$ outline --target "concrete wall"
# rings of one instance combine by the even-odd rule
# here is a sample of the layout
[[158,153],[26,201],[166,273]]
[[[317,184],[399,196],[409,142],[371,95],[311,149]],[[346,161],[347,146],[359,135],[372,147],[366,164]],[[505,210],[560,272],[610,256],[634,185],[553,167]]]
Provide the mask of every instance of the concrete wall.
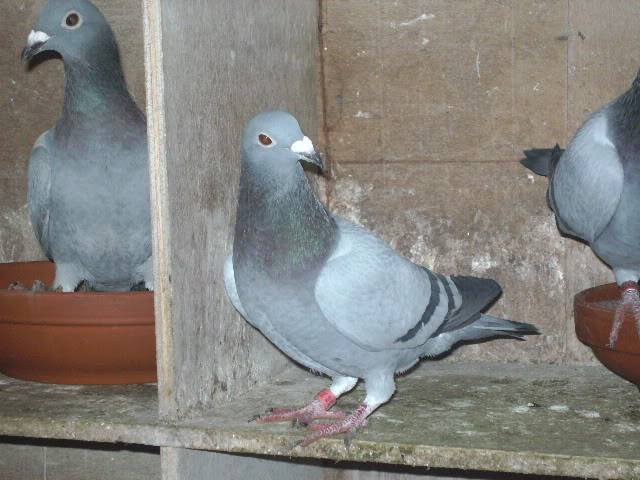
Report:
[[388,242],[415,261],[444,272],[492,277],[501,283],[505,294],[491,312],[538,325],[545,335],[527,342],[499,341],[461,348],[452,358],[534,362],[591,362],[591,353],[574,338],[571,298],[581,289],[613,280],[612,274],[584,246],[560,236],[545,202],[546,179],[535,177],[517,163],[524,148],[553,146],[556,141],[563,145],[590,112],[628,88],[640,64],[640,3],[634,0],[406,0],[324,0],[322,9],[323,71],[327,148],[332,166],[329,196],[333,210],[378,232]]
[[[0,93],[0,262],[40,259],[42,254],[29,223],[26,197],[27,187],[27,167],[32,145],[41,133],[52,127],[56,121],[62,106],[63,90],[63,65],[59,59],[51,59],[36,65],[30,70],[20,63],[20,53],[45,1],[40,0],[3,1],[0,19]],[[141,2],[136,0],[94,0],[95,4],[100,8],[112,25],[119,43],[126,77],[133,96],[141,107],[145,105],[144,60],[142,38],[142,21]]]

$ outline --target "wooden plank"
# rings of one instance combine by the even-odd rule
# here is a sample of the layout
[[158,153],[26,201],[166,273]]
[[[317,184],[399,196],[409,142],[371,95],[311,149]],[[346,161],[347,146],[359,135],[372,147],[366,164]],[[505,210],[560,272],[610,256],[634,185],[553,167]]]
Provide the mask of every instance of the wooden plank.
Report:
[[[555,0],[534,1],[478,0],[459,2],[420,0],[398,2],[350,0],[343,1],[327,0],[325,4],[324,46],[327,124],[333,160],[337,162],[372,163],[381,162],[438,162],[515,161],[515,153],[530,137],[533,123],[538,134],[533,140],[564,130],[566,59],[566,41],[562,41],[566,26],[566,3]],[[548,114],[561,109],[558,116]]]
[[160,466],[159,449],[155,447],[127,446],[67,441],[35,440],[12,438],[1,438],[0,443],[0,477],[4,480],[84,480],[88,479],[97,480],[151,480],[160,478]]
[[17,442],[11,443],[3,441],[0,444],[0,477],[4,480],[46,480],[45,475],[45,452],[44,447],[30,445],[25,442]]
[[160,400],[162,413],[171,416],[185,415],[193,408],[213,405],[216,398],[231,398],[283,368],[289,362],[235,313],[224,292],[222,273],[224,260],[230,252],[239,172],[239,144],[244,123],[262,109],[286,108],[297,116],[306,132],[317,132],[316,89],[317,7],[316,2],[301,3],[296,0],[279,0],[258,6],[250,0],[237,1],[230,9],[228,2],[203,0],[196,2],[147,0],[146,5],[149,42],[155,46],[147,45],[148,85],[157,119],[150,121],[151,167],[154,196],[154,241],[159,299]]
[[[426,361],[418,368],[398,379],[398,390],[392,401],[375,412],[367,427],[358,432],[348,448],[341,437],[324,440],[304,449],[292,448],[308,431],[286,424],[258,425],[246,420],[274,405],[301,405],[326,384],[326,380],[294,368],[274,378],[271,384],[257,388],[232,401],[217,405],[188,419],[169,421],[158,419],[153,387],[80,387],[33,384],[9,380],[1,385],[0,435],[42,437],[100,442],[140,443],[176,448],[173,471],[179,476],[170,480],[201,480],[182,476],[183,448],[300,459],[308,458],[360,463],[356,465],[335,465],[339,468],[390,470],[376,465],[388,464],[469,470],[607,478],[634,478],[640,476],[640,398],[635,387],[600,367],[582,367]],[[338,408],[349,411],[357,406],[365,395],[362,386],[340,400]],[[170,467],[170,463],[163,459],[164,467]]]
[[318,465],[310,465],[292,462],[285,459],[278,459],[192,450],[168,449],[173,451],[166,453],[174,458],[171,460],[176,462],[171,475],[165,476],[163,480],[177,480],[181,479],[198,480],[208,480],[214,478],[229,480],[243,480],[255,478],[261,480],[325,480],[325,468]]
[[[592,112],[613,99],[629,87],[640,66],[640,51],[633,47],[640,44],[640,2],[633,0],[569,0],[568,59],[568,85],[567,140]],[[575,338],[573,320],[573,295],[585,288],[614,281],[612,271],[594,256],[589,248],[575,241],[567,241],[565,268],[567,285],[565,290],[567,310],[565,326],[568,340],[565,361],[592,361],[592,354]]]

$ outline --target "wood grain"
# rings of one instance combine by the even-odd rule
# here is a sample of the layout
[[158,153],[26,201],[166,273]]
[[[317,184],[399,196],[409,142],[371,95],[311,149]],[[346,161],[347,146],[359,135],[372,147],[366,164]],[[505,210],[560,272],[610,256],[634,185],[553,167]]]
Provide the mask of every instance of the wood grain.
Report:
[[[214,406],[216,399],[232,398],[258,382],[263,382],[289,362],[282,355],[235,313],[224,292],[223,263],[231,248],[239,169],[239,143],[244,124],[254,115],[263,109],[287,109],[299,118],[304,130],[315,133],[317,129],[316,88],[317,4],[283,0],[258,4],[248,0],[235,2],[232,9],[223,1],[178,2],[148,0],[147,11],[154,13],[160,32],[154,39],[161,42],[162,66],[155,61],[148,62],[155,72],[151,74],[150,87],[158,98],[158,125],[150,131],[159,146],[152,151],[152,179],[156,196],[154,217],[157,278],[161,289],[160,349],[161,353],[160,392],[162,414],[181,417],[193,409]],[[163,78],[154,83],[158,74]]]

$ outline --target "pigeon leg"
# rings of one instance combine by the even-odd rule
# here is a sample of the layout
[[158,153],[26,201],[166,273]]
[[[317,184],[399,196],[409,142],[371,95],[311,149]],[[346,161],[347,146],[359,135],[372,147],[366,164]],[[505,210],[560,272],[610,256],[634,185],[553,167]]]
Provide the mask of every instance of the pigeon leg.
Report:
[[88,275],[79,267],[70,263],[56,263],[56,272],[54,282],[52,288],[55,291],[59,291],[60,289],[64,292],[74,292],[80,282],[87,279]]
[[366,426],[368,422],[367,417],[380,406],[388,401],[395,391],[395,385],[393,372],[389,373],[381,372],[366,379],[367,385],[367,396],[362,404],[351,414],[343,419],[331,424],[314,424],[309,426],[314,432],[308,436],[302,441],[301,446],[305,447],[322,438],[343,433],[354,433],[358,428]]
[[640,291],[638,283],[634,281],[629,281],[622,283],[621,288],[622,290],[621,299],[615,311],[614,320],[610,333],[609,342],[609,347],[614,348],[617,341],[622,324],[624,320],[626,311],[630,310],[634,317],[639,334],[640,334]]
[[149,291],[154,291],[154,277],[153,262],[153,258],[151,255],[138,269],[138,279],[143,282],[143,291],[145,287]]
[[286,421],[293,421],[300,424],[307,425],[316,419],[335,419],[344,417],[344,413],[340,411],[328,411],[336,402],[338,397],[344,393],[352,389],[357,383],[357,379],[350,377],[336,377],[329,389],[325,389],[318,393],[310,404],[301,408],[293,409],[288,409],[276,408],[272,409],[265,415],[256,418],[256,423],[270,423]]

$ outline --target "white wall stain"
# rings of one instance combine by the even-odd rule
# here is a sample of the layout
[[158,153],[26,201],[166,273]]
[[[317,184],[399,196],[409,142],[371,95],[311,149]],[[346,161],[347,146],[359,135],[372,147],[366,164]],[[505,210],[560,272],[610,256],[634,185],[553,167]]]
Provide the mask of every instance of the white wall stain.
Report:
[[484,273],[490,269],[495,267],[498,265],[497,261],[492,259],[489,255],[485,254],[477,256],[472,258],[471,266],[473,273]]
[[[417,23],[424,21],[430,20],[435,18],[435,14],[428,14],[424,13],[419,16],[413,19],[404,22],[400,22],[397,26],[402,27],[406,27],[414,25]],[[393,21],[390,26],[395,27],[396,25]]]
[[347,175],[338,179],[335,183],[335,191],[340,193],[333,199],[333,204],[330,208],[346,219],[362,226],[361,215],[361,209],[360,205],[363,200],[373,189],[373,185],[360,183],[354,180],[351,175]]
[[0,216],[0,224],[3,226],[0,230],[0,262],[5,262],[35,260],[40,260],[44,258],[42,254],[31,225],[29,217],[28,203],[18,209],[4,212]]
[[409,248],[409,259],[415,263],[426,267],[434,270],[438,256],[436,251],[428,248],[424,235],[419,235],[417,238],[415,243]]
[[361,118],[368,119],[372,118],[372,114],[369,112],[364,112],[360,110],[355,114],[354,113],[354,118]]

